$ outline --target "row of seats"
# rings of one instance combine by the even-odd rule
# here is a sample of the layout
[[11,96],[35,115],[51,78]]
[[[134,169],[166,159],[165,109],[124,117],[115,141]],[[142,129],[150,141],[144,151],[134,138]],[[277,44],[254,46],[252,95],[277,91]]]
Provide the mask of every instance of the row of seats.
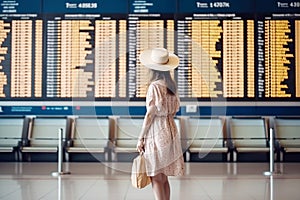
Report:
[[[59,130],[63,130],[64,152],[64,157],[66,161],[73,161],[79,155],[83,161],[89,155],[93,157],[97,160],[106,161],[130,161],[137,154],[136,149],[136,144],[143,122],[143,117],[108,116],[110,117],[92,116],[0,116],[0,154],[12,154],[15,161],[31,161],[34,155],[39,155],[44,158],[46,154],[57,155],[58,147],[58,138]],[[285,155],[289,153],[300,153],[300,118],[260,117],[200,117],[180,116],[175,119],[178,129],[180,132],[183,150],[186,161],[200,160],[204,160],[210,156],[214,155],[221,156],[221,161],[241,161],[241,157],[244,153],[269,155],[270,147],[269,149],[270,128],[274,128],[275,144],[274,152],[278,161],[285,161]],[[96,157],[99,155],[103,156],[100,158]]]

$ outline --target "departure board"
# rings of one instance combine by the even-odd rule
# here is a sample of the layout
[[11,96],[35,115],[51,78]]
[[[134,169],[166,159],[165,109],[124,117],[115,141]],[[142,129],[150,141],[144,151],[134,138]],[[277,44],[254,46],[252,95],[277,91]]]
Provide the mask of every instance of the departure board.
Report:
[[2,11],[0,15],[0,93],[0,98],[5,99],[34,98],[38,98],[42,97],[42,90],[43,50],[43,21],[41,18],[41,2],[38,0],[32,0],[32,6],[25,10],[27,2],[24,0],[20,1],[2,1],[1,5],[2,7]]
[[300,98],[300,0],[284,0],[280,1],[268,0],[232,0],[218,1],[200,0],[77,0],[29,0],[2,0],[0,7],[0,101],[60,101],[65,102],[75,100],[86,101],[93,100],[101,102],[116,101],[145,101],[149,70],[142,66],[139,60],[140,53],[147,48],[164,47],[178,55],[180,59],[179,67],[171,72],[177,84],[179,95],[182,101],[224,101],[259,102],[268,101],[281,102],[290,101],[299,102]]
[[144,50],[151,48],[161,47],[165,47],[171,52],[175,52],[174,46],[175,40],[175,35],[174,14],[169,14],[177,12],[174,1],[167,0],[157,1],[142,1],[132,0],[130,3],[130,13],[128,17],[128,64],[129,68],[128,73],[128,92],[129,98],[141,98],[146,96],[146,92],[148,76],[148,69],[141,65],[139,59],[140,53]]
[[124,9],[114,10],[114,6],[110,5],[108,1],[94,2],[71,1],[73,3],[67,3],[57,0],[54,5],[60,5],[54,8],[52,0],[45,3],[44,9],[46,25],[47,56],[46,65],[46,78],[47,82],[46,89],[46,98],[79,98],[83,99],[104,98],[115,98],[118,90],[120,96],[126,96],[126,92],[123,83],[126,88],[126,81],[119,84],[120,88],[117,89],[117,80],[122,80],[122,78],[118,78],[117,75],[124,76],[126,64],[126,27],[127,23],[126,19],[127,15],[121,15],[127,13],[126,4],[122,1],[116,1],[117,6]]
[[268,0],[270,1],[257,2],[259,17],[257,20],[258,38],[257,44],[258,48],[258,96],[259,99],[270,98],[284,98],[291,99],[299,97],[299,89],[300,85],[299,78],[299,49],[300,45],[299,40],[299,27],[298,23],[300,18],[299,9],[300,11],[300,2],[289,1],[275,2]]
[[[183,58],[178,70],[178,86],[181,97],[190,98],[236,98],[247,99],[255,97],[255,82],[254,73],[255,67],[254,24],[254,10],[253,1],[243,1],[243,3],[236,1],[217,2],[205,1],[200,2],[191,0],[192,1],[180,1],[179,8],[179,16],[177,22],[177,26],[178,36],[177,40],[178,50],[178,55]],[[189,13],[192,9],[193,13]]]

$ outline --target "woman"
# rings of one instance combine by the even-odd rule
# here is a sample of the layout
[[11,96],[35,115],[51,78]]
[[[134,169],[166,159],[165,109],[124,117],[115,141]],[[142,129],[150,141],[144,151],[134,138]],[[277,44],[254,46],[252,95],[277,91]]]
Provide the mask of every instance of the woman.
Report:
[[168,179],[168,176],[176,176],[183,175],[184,171],[184,164],[179,134],[174,120],[174,116],[179,109],[180,103],[177,93],[176,85],[170,74],[170,70],[175,69],[179,63],[178,57],[174,54],[169,53],[165,48],[156,48],[154,49],[146,50],[141,53],[140,60],[144,66],[150,69],[150,82],[146,97],[146,103],[147,111],[145,116],[142,130],[137,145],[137,150],[140,152],[144,152],[144,156],[146,161],[146,167],[147,175],[151,177],[153,191],[154,195],[157,200],[170,200],[170,187]]

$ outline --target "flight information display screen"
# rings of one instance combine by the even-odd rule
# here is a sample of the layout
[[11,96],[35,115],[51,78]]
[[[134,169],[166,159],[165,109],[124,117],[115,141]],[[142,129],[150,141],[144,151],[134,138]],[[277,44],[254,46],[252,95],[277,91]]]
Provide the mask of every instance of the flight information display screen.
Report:
[[178,55],[180,59],[179,67],[171,73],[177,83],[180,98],[184,101],[195,99],[199,101],[252,101],[300,101],[300,1],[296,0],[275,1],[271,0],[227,0],[223,1],[193,0],[76,0],[30,0],[2,0],[0,7],[0,101],[61,101],[82,100],[111,101],[144,100],[146,94],[148,70],[140,64],[139,57],[141,52],[146,49],[156,47],[164,47]]

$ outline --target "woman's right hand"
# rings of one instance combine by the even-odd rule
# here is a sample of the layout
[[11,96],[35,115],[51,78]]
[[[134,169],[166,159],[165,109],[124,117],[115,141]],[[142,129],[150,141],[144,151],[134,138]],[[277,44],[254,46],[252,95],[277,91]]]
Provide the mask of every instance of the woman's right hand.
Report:
[[144,152],[144,139],[139,139],[138,144],[137,142],[137,147],[136,148],[139,153]]

